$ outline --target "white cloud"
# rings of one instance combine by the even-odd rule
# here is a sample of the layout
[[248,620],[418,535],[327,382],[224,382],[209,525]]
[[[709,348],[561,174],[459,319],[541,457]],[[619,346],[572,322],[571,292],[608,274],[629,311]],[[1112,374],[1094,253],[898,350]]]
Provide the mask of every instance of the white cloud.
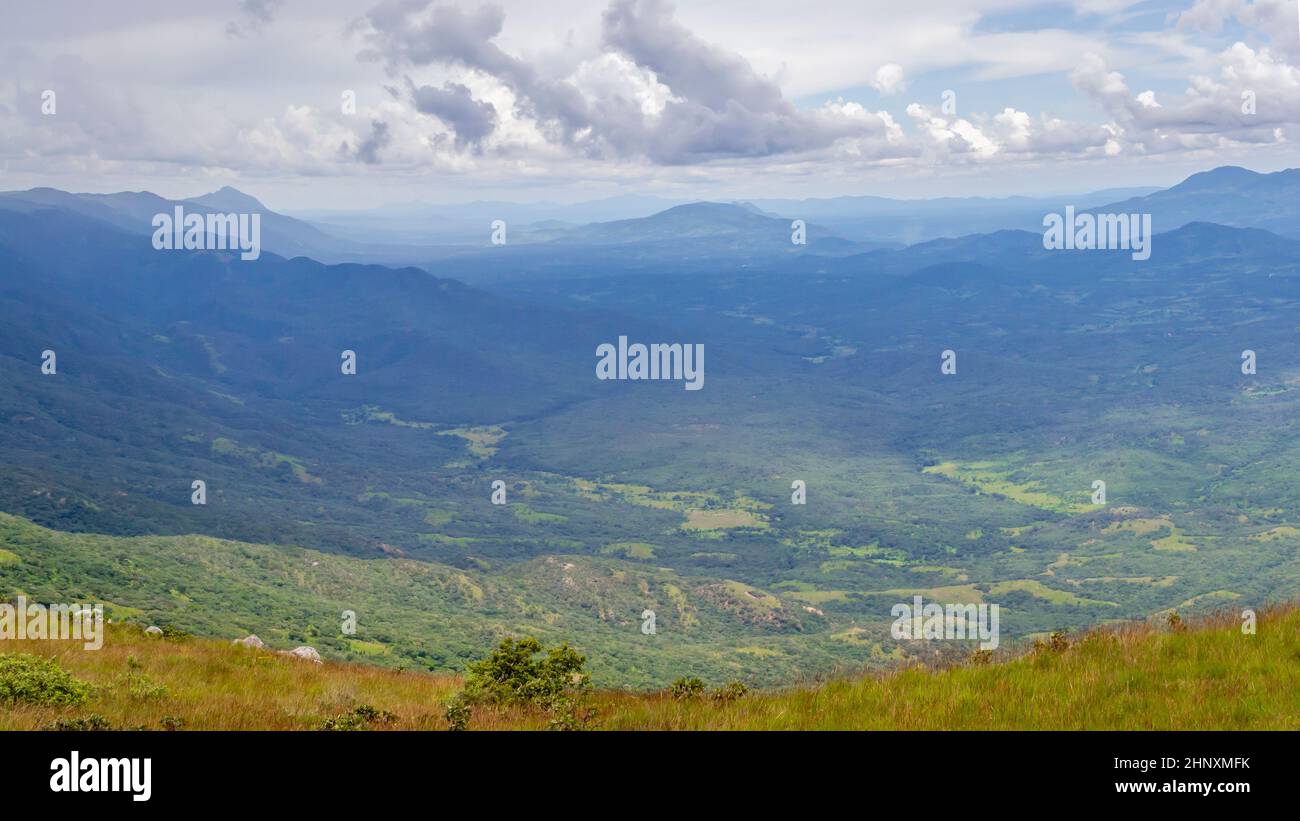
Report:
[[889,63],[880,67],[876,72],[871,85],[884,96],[893,96],[902,92],[906,88],[906,83],[903,68],[895,63]]
[[[1132,96],[1122,74],[1109,70],[1101,58],[1091,54],[1071,76],[1077,88],[1096,102],[1119,128],[1119,140],[1133,150],[1146,153],[1217,148],[1236,144],[1253,145],[1286,142],[1300,136],[1300,69],[1281,61],[1267,49],[1255,50],[1239,41],[1218,55],[1219,76],[1198,75],[1191,78],[1183,95],[1158,103],[1152,91]],[[1242,104],[1246,92],[1256,100],[1253,110]]]

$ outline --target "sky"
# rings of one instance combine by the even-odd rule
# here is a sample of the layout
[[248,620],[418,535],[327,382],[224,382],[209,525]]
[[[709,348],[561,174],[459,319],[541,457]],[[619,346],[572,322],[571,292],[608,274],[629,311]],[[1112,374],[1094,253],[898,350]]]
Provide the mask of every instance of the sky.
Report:
[[183,198],[231,184],[282,210],[366,208],[388,203],[490,200],[573,202],[631,193],[692,200],[869,195],[898,197],[1048,195],[1127,186],[1173,184],[1192,173],[1228,163],[1266,172],[1300,165],[1300,0],[1187,0],[1180,2],[985,0],[807,0],[801,3],[767,0],[571,0],[480,2],[453,0],[121,0],[111,3],[47,0],[7,7],[0,33],[0,191],[49,186],[75,191],[147,190]]

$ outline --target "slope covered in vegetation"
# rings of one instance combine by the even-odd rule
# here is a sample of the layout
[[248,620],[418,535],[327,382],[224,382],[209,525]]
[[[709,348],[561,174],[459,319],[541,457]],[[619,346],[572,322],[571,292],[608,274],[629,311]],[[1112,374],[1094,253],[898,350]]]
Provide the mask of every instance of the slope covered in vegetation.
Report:
[[[889,674],[851,677],[819,684],[745,693],[726,688],[699,691],[687,686],[655,692],[599,690],[578,697],[592,716],[580,726],[605,729],[912,729],[1298,729],[1300,720],[1300,608],[1285,606],[1259,612],[1256,633],[1243,632],[1240,614],[1230,611],[1201,621],[1123,625],[1050,641],[1003,662],[974,660],[940,669],[913,668]],[[74,697],[14,699],[0,707],[0,729],[69,728],[222,729],[448,729],[447,706],[464,687],[463,678],[334,662],[315,664],[265,650],[252,650],[220,641],[188,637],[151,637],[130,625],[110,625],[104,648],[90,652],[71,642],[29,641],[4,643],[5,671],[26,654],[29,675],[54,676],[47,658],[87,689],[60,679],[57,691]],[[540,729],[555,725],[553,712],[533,706],[483,704],[473,707],[468,729]]]

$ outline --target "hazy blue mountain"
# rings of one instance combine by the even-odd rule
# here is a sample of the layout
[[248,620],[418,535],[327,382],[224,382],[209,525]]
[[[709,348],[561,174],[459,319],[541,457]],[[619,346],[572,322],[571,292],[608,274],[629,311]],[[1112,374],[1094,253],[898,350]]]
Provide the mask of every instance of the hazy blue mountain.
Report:
[[489,242],[492,222],[503,219],[508,225],[510,241],[515,242],[544,241],[555,237],[547,231],[558,223],[573,226],[602,221],[643,217],[679,205],[680,201],[644,196],[625,195],[572,204],[545,202],[519,203],[495,201],[479,201],[449,204],[401,203],[354,211],[328,210],[299,210],[295,215],[337,235],[368,243],[387,242],[415,245],[442,244],[460,246],[481,246]]
[[[575,333],[600,317],[583,318],[570,311],[537,310],[415,269],[348,264],[329,266],[302,257],[290,260],[267,252],[257,261],[240,261],[236,252],[159,251],[106,223],[64,210],[45,209],[26,213],[0,212],[0,248],[11,259],[5,292],[47,303],[50,321],[69,322],[68,317],[94,315],[122,323],[122,331],[108,336],[107,349],[139,337],[153,362],[170,374],[211,381],[210,387],[259,397],[349,401],[369,391],[387,406],[450,422],[480,423],[483,408],[497,405],[496,415],[528,414],[564,399],[567,385],[588,388],[585,369],[580,378],[557,379],[547,357],[588,355],[585,337]],[[359,348],[370,351],[365,368],[355,380],[338,380],[340,350]],[[222,341],[220,358],[209,357],[207,344]],[[400,372],[416,369],[423,377],[413,382]],[[169,338],[160,348],[148,341],[156,334]],[[8,328],[26,328],[30,323],[9,321]],[[75,369],[76,349],[64,360]],[[476,343],[482,337],[494,340],[492,347]]]
[[1143,196],[1114,201],[1094,210],[1113,213],[1151,213],[1157,231],[1169,230],[1193,222],[1205,222],[1231,226],[1261,228],[1286,237],[1300,238],[1300,168],[1262,174],[1241,167],[1225,166],[1193,175],[1173,187]]
[[[1285,236],[1299,236],[1295,190],[1300,171],[1263,175],[1237,168],[1222,168],[1196,175],[1168,190],[1114,189],[1071,197],[945,198],[922,200],[858,197],[797,200],[758,199],[731,203],[676,203],[656,197],[625,196],[574,204],[481,202],[446,205],[407,203],[362,211],[302,212],[310,221],[275,213],[255,198],[231,187],[180,202],[201,213],[255,210],[263,214],[263,243],[266,250],[288,257],[301,255],[327,262],[417,264],[471,281],[498,281],[515,278],[523,268],[586,276],[608,263],[601,255],[623,245],[616,262],[622,269],[651,268],[660,262],[708,268],[722,257],[757,267],[773,257],[847,257],[878,249],[1015,229],[1040,232],[1044,214],[1061,212],[1066,208],[1153,212],[1158,232],[1196,221],[1266,229]],[[34,204],[55,205],[106,221],[133,233],[149,233],[152,216],[179,204],[146,192],[71,194],[50,189],[0,194],[0,207],[16,208]],[[808,245],[789,245],[790,223],[797,218],[808,223]],[[507,223],[508,248],[491,246],[492,222],[499,219]]]
[[148,238],[154,231],[152,219],[158,213],[172,214],[178,205],[188,213],[261,213],[261,239],[263,249],[287,258],[306,256],[325,262],[378,262],[388,264],[403,264],[428,258],[437,252],[432,241],[422,245],[408,245],[379,239],[370,241],[325,231],[307,222],[275,212],[253,197],[228,186],[215,192],[184,200],[169,200],[149,192],[121,192],[109,194],[72,193],[45,188],[0,193],[0,208],[13,210],[42,206],[54,206],[102,220],[133,234]]
[[[1036,228],[1045,212],[1072,203],[1082,208],[1158,191],[1157,187],[1108,190],[1061,198],[981,198],[898,199],[872,196],[852,196],[806,199],[763,199],[732,203],[761,215],[786,220],[799,219],[820,224],[824,230],[849,240],[879,244],[911,243],[944,236],[957,236],[1009,227]],[[293,214],[334,234],[368,242],[388,241],[410,244],[441,243],[476,247],[486,242],[492,221],[500,219],[509,223],[513,242],[538,242],[556,238],[541,227],[546,223],[590,224],[645,218],[690,202],[643,196],[626,195],[578,203],[564,204],[549,202],[519,203],[485,201],[450,204],[404,203],[357,211],[303,210]]]
[[194,202],[220,212],[269,212],[270,210],[256,198],[229,186],[224,186],[216,191],[186,200],[186,202]]
[[263,249],[286,257],[307,256],[323,259],[331,259],[349,250],[349,244],[328,235],[306,223],[271,211],[256,199],[232,188],[226,187],[216,192],[189,200],[169,200],[149,192],[124,192],[109,194],[69,193],[46,188],[0,193],[0,207],[12,207],[21,203],[55,206],[106,221],[130,233],[150,238],[155,230],[152,221],[157,213],[172,215],[178,205],[188,213],[261,213],[261,240]]
[[698,202],[674,207],[644,218],[595,223],[568,231],[549,243],[555,245],[606,246],[615,245],[640,247],[659,246],[666,252],[685,254],[696,253],[737,255],[814,253],[837,254],[869,247],[846,241],[814,223],[806,225],[806,245],[792,244],[792,220],[765,215],[751,205]]
[[[440,275],[480,283],[515,282],[540,278],[583,279],[613,273],[659,275],[670,269],[685,273],[706,273],[722,266],[740,270],[894,275],[940,261],[996,259],[1000,267],[1019,267],[1057,258],[1042,248],[1043,217],[1049,213],[1063,214],[1067,205],[1083,210],[1154,212],[1153,231],[1166,233],[1190,222],[1224,222],[1208,217],[1179,220],[1160,204],[1167,195],[1175,201],[1239,202],[1234,226],[1263,228],[1281,236],[1297,237],[1286,216],[1295,203],[1272,203],[1268,196],[1285,199],[1300,172],[1262,175],[1240,169],[1221,169],[1194,176],[1167,191],[1096,208],[1109,197],[1129,189],[1112,189],[1081,197],[1060,198],[951,199],[907,201],[868,197],[846,197],[823,200],[760,200],[731,203],[697,203],[681,205],[645,217],[596,223],[572,228],[554,226],[543,240],[492,248],[464,248],[441,252],[419,263]],[[804,218],[808,225],[807,246],[788,245],[792,218]],[[856,240],[865,235],[910,238],[910,244]],[[1253,192],[1263,187],[1273,193],[1267,196],[1243,193],[1229,196],[1236,189]]]
[[1112,190],[1059,197],[951,197],[927,199],[903,199],[847,196],[801,200],[779,199],[753,201],[756,206],[771,214],[817,221],[841,236],[858,241],[911,244],[944,237],[955,237],[1010,228],[1034,230],[1040,227],[1043,214],[1061,210],[1066,203],[1083,208],[1115,200],[1116,195],[1134,196],[1160,190],[1153,188]]

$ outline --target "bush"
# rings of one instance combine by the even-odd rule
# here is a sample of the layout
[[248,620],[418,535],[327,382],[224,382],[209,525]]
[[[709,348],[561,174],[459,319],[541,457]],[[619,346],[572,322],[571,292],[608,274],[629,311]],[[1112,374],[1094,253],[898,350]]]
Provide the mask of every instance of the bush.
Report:
[[376,725],[387,725],[396,722],[397,716],[389,711],[377,709],[369,705],[362,704],[356,707],[351,711],[324,720],[319,729],[327,731],[350,731],[365,730]]
[[684,700],[698,697],[703,694],[705,690],[705,686],[701,679],[697,677],[682,677],[674,681],[670,686],[669,691],[673,698],[680,700]]
[[172,625],[166,624],[161,625],[162,639],[175,642],[181,642],[186,640],[192,638],[192,634]]
[[92,731],[107,731],[112,729],[109,720],[98,714],[90,714],[86,716],[73,718],[61,718],[42,726],[40,729],[48,731],[83,732]]
[[1058,630],[1051,634],[1046,642],[1039,639],[1035,639],[1033,647],[1036,652],[1040,652],[1049,651],[1059,653],[1064,651],[1069,648],[1070,644],[1065,632],[1066,631]]
[[749,691],[747,686],[743,683],[739,681],[732,681],[726,685],[713,691],[712,698],[715,702],[722,703],[728,703],[742,698],[747,695]]
[[354,708],[353,714],[369,724],[379,723],[382,724],[390,724],[396,722],[397,716],[392,712],[385,710],[380,710],[369,705],[363,704]]
[[444,718],[448,723],[450,731],[463,731],[467,729],[472,713],[472,709],[462,691],[456,695],[445,704]]
[[548,707],[564,694],[585,692],[590,686],[589,677],[582,671],[586,660],[566,643],[548,650],[544,658],[536,658],[545,649],[538,640],[530,637],[517,640],[507,637],[485,660],[469,664],[464,693],[468,702],[488,702],[502,704],[521,704]]
[[583,670],[586,659],[566,643],[546,650],[538,639],[529,637],[517,640],[507,637],[486,659],[468,665],[465,687],[446,704],[444,716],[452,730],[466,730],[472,713],[472,705],[482,703],[539,707],[553,714],[547,728],[561,730],[582,730],[594,725],[595,709],[586,705],[585,698],[590,691],[590,678]]
[[153,679],[146,674],[142,672],[143,666],[132,654],[127,657],[127,671],[117,677],[115,681],[116,685],[127,690],[129,697],[134,700],[155,700],[164,698],[167,694],[167,688],[164,684]]
[[58,666],[54,660],[28,654],[2,654],[0,658],[0,702],[6,702],[12,705],[20,702],[39,706],[74,705],[84,702],[90,695],[92,689],[90,685],[75,678]]
[[552,701],[550,708],[553,715],[547,726],[547,730],[562,731],[578,731],[591,729],[596,726],[596,710],[580,700],[566,696],[562,696]]
[[163,729],[169,731],[174,731],[179,730],[185,725],[185,718],[178,716],[164,716],[159,722]]

